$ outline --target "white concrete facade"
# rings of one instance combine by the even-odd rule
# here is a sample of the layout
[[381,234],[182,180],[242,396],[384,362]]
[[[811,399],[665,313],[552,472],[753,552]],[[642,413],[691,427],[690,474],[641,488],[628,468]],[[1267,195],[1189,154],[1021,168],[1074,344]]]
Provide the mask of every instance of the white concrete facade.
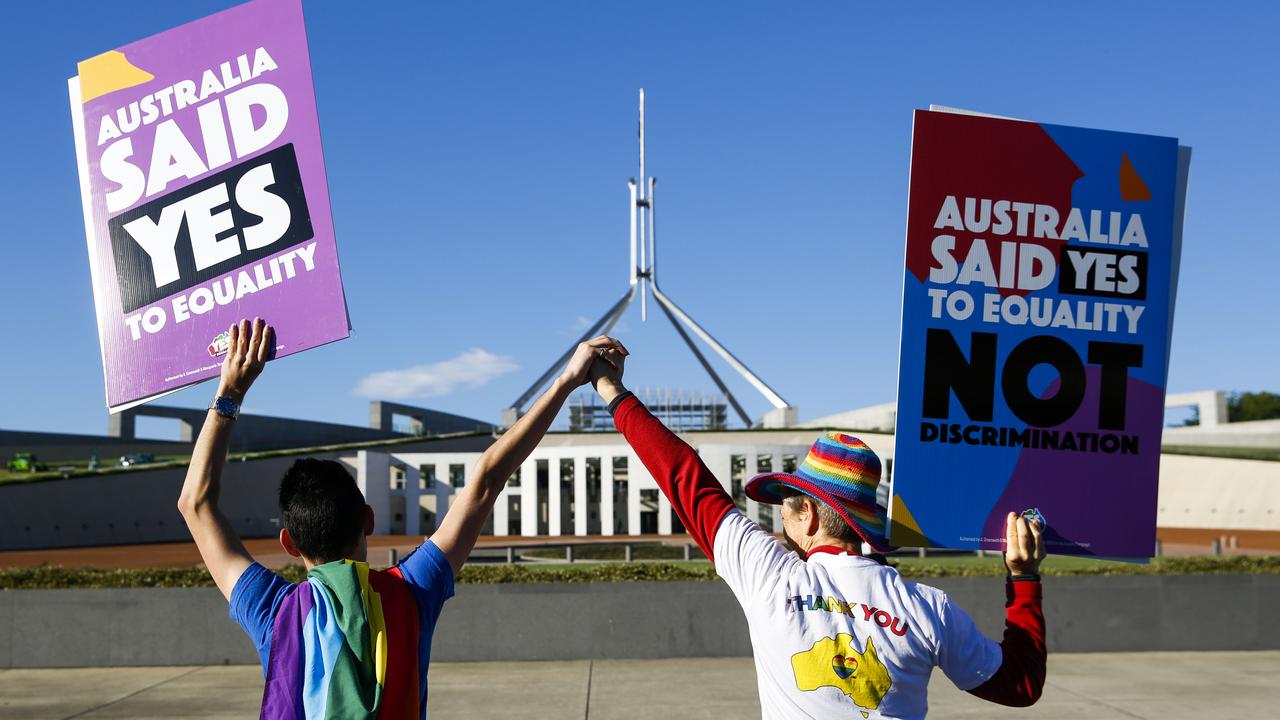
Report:
[[[620,435],[611,433],[557,433],[549,435],[524,463],[500,495],[493,511],[491,534],[497,536],[550,537],[561,536],[671,534],[681,532],[669,501],[658,489],[657,483]],[[355,469],[359,485],[375,513],[376,533],[428,535],[446,514],[459,487],[450,482],[451,474],[463,484],[471,482],[480,453],[424,453],[366,450],[347,460]],[[810,429],[742,432],[697,432],[684,435],[728,492],[735,496],[748,517],[780,531],[780,514],[745,497],[742,487],[755,474],[793,469],[803,459],[815,437]],[[892,436],[862,436],[884,459],[892,454]]]
[[[680,531],[669,502],[623,438],[615,433],[550,433],[503,490],[493,511],[492,527],[484,532],[497,536],[558,537],[608,535],[674,534]],[[1280,530],[1280,462],[1174,455],[1162,455],[1158,523],[1162,527]],[[448,510],[457,489],[450,481],[451,473],[459,483],[471,482],[479,453],[404,453],[392,451],[361,451],[356,457],[344,458],[356,471],[358,483],[375,512],[377,533],[429,534]],[[683,435],[751,519],[780,531],[780,514],[745,497],[741,489],[748,479],[761,472],[789,470],[803,460],[818,430],[794,429],[761,431],[690,432]],[[879,454],[886,469],[880,500],[884,504],[892,471],[893,435],[858,433]],[[417,506],[418,514],[405,511]]]
[[1219,425],[1228,423],[1228,401],[1226,392],[1217,390],[1211,390],[1172,394],[1167,394],[1165,400],[1165,409],[1184,407],[1196,407],[1200,427],[1215,427]]
[[1202,528],[1280,531],[1280,462],[1177,455],[1161,455],[1157,526],[1167,528]]

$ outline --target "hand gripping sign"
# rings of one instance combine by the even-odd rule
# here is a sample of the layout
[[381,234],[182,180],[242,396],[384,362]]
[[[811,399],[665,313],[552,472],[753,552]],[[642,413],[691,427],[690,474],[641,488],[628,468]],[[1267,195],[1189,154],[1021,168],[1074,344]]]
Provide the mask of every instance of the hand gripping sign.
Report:
[[1132,558],[1149,557],[1154,550],[1156,501],[1168,349],[1180,245],[1180,224],[1189,154],[1175,139],[1041,124],[967,114],[918,111],[915,118],[911,166],[891,530],[893,545],[1002,550],[1005,514],[1030,509],[1051,520],[1045,536],[1049,552]]
[[277,358],[347,337],[350,331],[336,250],[300,0],[256,0],[82,61],[69,89],[108,407],[113,412],[217,375],[228,326],[242,317],[262,316],[276,326]]

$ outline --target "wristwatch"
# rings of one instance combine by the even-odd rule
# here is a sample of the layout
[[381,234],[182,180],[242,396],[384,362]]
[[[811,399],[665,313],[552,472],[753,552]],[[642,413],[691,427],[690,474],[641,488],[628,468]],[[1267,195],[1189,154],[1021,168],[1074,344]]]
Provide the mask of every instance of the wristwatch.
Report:
[[237,418],[240,412],[240,403],[228,397],[219,395],[215,397],[208,409],[215,411],[219,415],[233,420]]
[[1018,574],[1006,573],[1006,582],[1041,582],[1041,576],[1037,573],[1026,573]]

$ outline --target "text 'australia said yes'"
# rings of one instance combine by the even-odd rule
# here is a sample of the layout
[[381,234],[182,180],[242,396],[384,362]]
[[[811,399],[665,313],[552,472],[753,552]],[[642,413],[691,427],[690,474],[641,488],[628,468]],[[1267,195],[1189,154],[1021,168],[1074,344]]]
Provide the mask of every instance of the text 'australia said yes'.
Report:
[[[1065,219],[1054,206],[1012,201],[946,196],[933,227],[940,231],[930,244],[933,261],[928,277],[930,284],[946,286],[928,288],[931,317],[964,321],[976,314],[982,322],[1138,334],[1147,292],[1147,236],[1140,214],[1071,208]],[[1061,242],[1057,254],[1043,244],[1006,239],[991,243],[981,235]],[[1034,295],[1053,284],[1057,277],[1057,293],[1077,298]],[[998,290],[978,295],[955,286],[979,286]]]
[[[279,141],[288,124],[289,104],[283,90],[259,77],[278,68],[264,47],[255,51],[205,71],[199,80],[184,80],[131,102],[101,117],[98,144],[106,144],[98,170],[116,188],[104,194],[108,211],[124,210],[109,219],[108,229],[126,326],[135,340],[140,337],[139,328],[153,334],[169,324],[294,277],[292,259],[304,260],[308,271],[314,262],[314,245],[303,246],[314,234],[294,145],[289,143],[261,152]],[[269,262],[214,284],[210,281],[273,255]],[[149,163],[134,157],[135,141],[144,153],[151,139]],[[176,190],[168,190],[173,182],[184,178],[194,181]],[[170,312],[155,303],[171,296]],[[152,138],[140,135],[154,125]],[[178,294],[197,286],[203,286],[185,295]]]

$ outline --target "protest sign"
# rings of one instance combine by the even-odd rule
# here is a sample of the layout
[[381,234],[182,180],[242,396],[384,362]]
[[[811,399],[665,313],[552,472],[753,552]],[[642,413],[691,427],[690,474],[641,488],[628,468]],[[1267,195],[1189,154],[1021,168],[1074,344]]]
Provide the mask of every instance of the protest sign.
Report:
[[1180,241],[1182,201],[1189,150],[1181,154],[1176,139],[1042,124],[967,114],[919,111],[915,115],[910,180],[892,504],[892,540],[897,545],[1002,550],[1005,513],[1037,509],[1047,521],[1048,552],[1116,557],[1149,557],[1154,550],[1156,504],[1168,350]]
[[108,408],[113,412],[217,375],[231,323],[258,315],[276,326],[277,358],[347,337],[350,329],[339,269],[302,11],[300,0],[256,0],[84,60],[68,82]]

